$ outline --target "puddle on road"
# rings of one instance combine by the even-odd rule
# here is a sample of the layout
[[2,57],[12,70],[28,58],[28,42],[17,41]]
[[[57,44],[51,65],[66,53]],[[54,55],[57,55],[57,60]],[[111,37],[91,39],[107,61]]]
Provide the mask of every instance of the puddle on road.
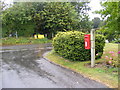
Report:
[[[12,50],[14,49],[10,49],[6,48],[8,49],[3,49],[2,52],[2,58],[3,62],[4,62],[10,65],[11,68],[12,66],[12,68],[17,70],[15,71],[19,71],[20,69],[21,68],[17,68],[16,65],[19,65],[24,68],[32,70],[35,72],[39,75],[43,77],[47,75],[51,76],[50,74],[43,70],[42,70],[40,66],[41,66],[40,63],[37,63],[36,60],[43,60],[42,56],[43,54],[44,53],[51,50],[52,48],[51,49],[50,45],[45,44],[38,46],[36,46],[32,45],[31,47],[29,46],[26,48],[25,44],[24,47],[23,45],[21,49],[19,46],[19,49],[16,49]],[[15,47],[14,45],[15,49],[17,46]]]

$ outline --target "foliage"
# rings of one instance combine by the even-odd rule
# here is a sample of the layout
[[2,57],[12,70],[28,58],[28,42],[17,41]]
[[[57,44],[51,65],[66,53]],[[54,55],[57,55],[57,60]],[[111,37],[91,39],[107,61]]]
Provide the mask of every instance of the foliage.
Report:
[[31,22],[32,21],[34,20],[32,18],[35,11],[33,7],[32,8],[32,3],[17,3],[15,4],[14,5],[10,7],[5,9],[2,14],[2,20],[3,28],[4,26],[7,30],[8,35],[11,34],[15,33],[17,31],[23,32],[22,29],[25,29],[21,27],[26,24]]
[[89,19],[89,16],[84,16],[84,18],[82,18],[79,24],[80,28],[79,27],[80,30],[79,31],[86,33],[86,32],[90,32],[90,31],[92,28],[92,23]]
[[89,21],[89,17],[88,13],[85,12],[88,12],[90,9],[89,5],[88,7],[89,2],[79,2],[79,0],[76,0],[76,2],[71,2],[72,5],[75,6],[75,10],[76,10],[80,19],[78,27],[78,30],[84,32],[90,32],[91,27],[92,29],[92,24],[90,20]]
[[[53,45],[55,52],[56,52],[60,55],[64,57],[74,61],[75,60],[83,61],[88,60],[90,60],[90,50],[88,50],[84,49],[84,34],[86,34],[78,31],[70,31],[68,32],[60,32],[55,36],[57,37],[54,37],[53,41]],[[96,52],[94,53],[98,54],[96,57],[96,59],[101,57],[103,52],[103,49],[105,44],[104,37],[101,35],[96,35],[96,43],[95,41],[96,47],[95,45],[96,49]]]
[[117,49],[119,49],[118,45],[120,44],[106,43],[105,48],[103,54],[101,58],[101,61],[102,59],[105,64],[105,66],[110,67],[108,68],[118,67],[119,63],[119,58],[120,50]]
[[86,12],[90,10],[90,7],[88,6],[89,2],[79,2],[79,0],[78,1],[76,0],[76,2],[71,2],[72,5],[75,6],[76,11],[80,14],[86,15]]
[[[112,67],[108,68],[103,64],[101,63],[105,61],[105,59],[103,58],[100,59],[95,61],[95,63],[96,63],[94,68],[90,68],[90,61],[86,61],[82,62],[78,61],[70,61],[67,59],[63,58],[59,55],[56,53],[55,52],[53,49],[52,51],[45,55],[45,58],[49,59],[50,61],[60,65],[63,67],[70,69],[83,75],[84,76],[88,77],[103,82],[103,83],[108,85],[112,88],[116,88],[114,87],[118,88],[118,68],[116,68]],[[104,49],[104,53],[105,52],[113,51],[114,49],[114,52],[118,51],[118,44],[108,43],[107,42]],[[104,56],[102,57],[106,56],[107,53],[106,53],[102,55]],[[117,57],[116,55],[116,59],[120,59]],[[89,66],[86,66],[86,64],[89,64]]]
[[33,44],[46,43],[50,43],[52,41],[47,39],[48,38],[40,39],[35,39],[32,37],[20,37],[16,39],[17,38],[12,37],[8,37],[6,38],[2,38],[2,45],[15,45],[28,44]]
[[118,61],[115,57],[117,56],[118,52],[116,53],[112,51],[109,51],[108,54],[109,55],[104,57],[106,61],[105,60],[106,65],[109,65],[113,67],[118,67]]
[[99,28],[100,24],[101,21],[99,17],[94,17],[96,18],[92,19],[93,24],[93,28]]
[[3,11],[5,9],[6,5],[4,2],[0,1],[0,10]]
[[[105,2],[100,4],[105,8],[99,11],[97,11],[95,12],[101,14],[103,18],[104,18],[106,22],[105,21],[106,25],[102,28],[105,28],[104,32],[107,36],[107,38],[110,42],[111,41],[115,39],[118,39],[119,38],[120,30],[119,31],[120,25],[120,11],[119,13],[120,9],[119,6],[120,8],[120,2]],[[113,35],[113,37],[110,36]]]
[[[33,36],[34,30],[34,28],[35,24],[30,22],[22,25],[18,25],[20,26],[19,30],[17,29],[14,31],[15,30],[11,31],[12,35],[13,38],[15,35],[15,31],[17,31],[18,35],[18,37],[25,36],[23,37],[28,37]],[[10,33],[8,32],[10,28],[8,27],[3,26],[2,29],[2,37],[5,38],[3,37],[8,37]]]
[[120,40],[115,40],[110,43],[120,43]]
[[46,34],[51,35],[51,33],[55,34],[59,31],[64,31],[73,30],[73,29],[75,30],[78,24],[79,20],[78,15],[77,17],[77,12],[75,11],[74,6],[73,7],[70,3],[60,2],[49,2],[51,3],[46,3],[46,6],[45,4],[44,10],[37,14],[36,15],[36,20],[39,20],[39,24],[40,26],[38,27],[44,29],[43,33],[48,33]]
[[[9,6],[7,6],[3,5],[3,8],[6,7],[8,8],[3,9],[2,18],[3,33],[3,37],[5,36],[9,36],[10,34],[14,34],[17,30],[18,34],[18,36],[22,36],[26,35],[31,36],[27,34],[33,34],[33,32],[37,34],[39,33],[42,34],[46,35],[47,33],[48,38],[50,38],[54,36],[58,31],[78,30],[81,30],[85,32],[87,31],[91,28],[90,24],[91,25],[89,21],[89,17],[86,11],[89,10],[88,3],[86,2],[49,2],[47,3],[43,2],[37,3],[39,2],[26,2],[22,3],[18,2],[13,3],[13,5]],[[24,25],[28,25],[27,26],[31,23],[31,26],[29,26],[33,28],[29,30],[24,27]],[[5,35],[6,33],[7,35]],[[80,29],[81,28],[83,29]],[[29,33],[30,32],[32,33]],[[24,33],[26,34],[23,34]]]

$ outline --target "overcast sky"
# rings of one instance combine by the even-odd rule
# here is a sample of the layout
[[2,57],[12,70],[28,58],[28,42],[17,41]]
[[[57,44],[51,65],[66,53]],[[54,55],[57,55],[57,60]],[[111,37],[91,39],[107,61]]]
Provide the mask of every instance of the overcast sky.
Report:
[[100,4],[100,0],[91,0],[90,4],[88,5],[92,8],[91,9],[88,13],[89,13],[90,19],[94,19],[92,18],[97,17],[101,18],[99,14],[98,14],[91,13],[97,10],[103,9],[102,8]]
[[[95,11],[95,10],[99,10],[102,9],[102,8],[100,4],[100,0],[89,0],[91,1],[89,5],[91,9],[88,13],[89,13],[90,19],[91,20],[95,17],[99,17],[100,19],[100,15],[98,14],[91,13]],[[1,0],[4,1],[9,4],[10,3],[14,0]]]

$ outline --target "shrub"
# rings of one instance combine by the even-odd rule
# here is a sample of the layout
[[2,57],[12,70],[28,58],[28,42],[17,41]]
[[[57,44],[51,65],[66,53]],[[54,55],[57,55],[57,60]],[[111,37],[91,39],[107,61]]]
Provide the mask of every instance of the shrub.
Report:
[[120,41],[120,40],[115,40],[110,43],[118,43],[119,45]]
[[[84,49],[84,34],[86,34],[78,31],[69,31],[67,32],[59,32],[54,38],[52,43],[55,51],[57,53],[65,58],[66,58],[73,61],[77,60],[81,61],[90,60],[91,54],[90,55],[90,50],[88,50]],[[96,47],[95,45],[96,49],[96,58],[100,58],[103,52],[103,50],[105,43],[104,37],[101,35],[96,35]]]
[[[104,57],[106,65],[113,67],[118,67],[119,62],[118,64],[119,61],[118,60],[118,56],[120,53],[120,51],[116,52],[112,51],[108,51],[110,52],[106,52],[106,56],[102,57],[103,59]],[[105,52],[104,53],[105,55]]]

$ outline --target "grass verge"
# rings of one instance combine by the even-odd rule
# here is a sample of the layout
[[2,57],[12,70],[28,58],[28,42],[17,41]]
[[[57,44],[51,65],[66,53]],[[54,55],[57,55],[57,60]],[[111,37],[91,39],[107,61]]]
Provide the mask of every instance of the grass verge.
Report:
[[[86,64],[90,63],[90,61],[86,61],[82,62],[78,61],[70,61],[64,58],[63,58],[56,53],[55,54],[54,50],[53,50],[50,52],[46,55],[45,54],[45,58],[46,58],[54,63],[58,64],[63,67],[70,69],[81,74],[85,77],[87,77],[91,79],[95,80],[104,84],[111,88],[118,88],[118,68],[112,68],[96,67],[92,68],[85,66]],[[106,54],[103,54],[103,58],[110,50],[114,51],[113,50],[117,52],[118,48],[117,46],[119,45],[115,44],[108,43],[108,45],[107,43],[104,49],[104,52],[106,52]],[[102,62],[106,59],[102,58],[98,60],[96,60],[96,63]]]
[[51,43],[51,40],[47,39],[48,38],[40,39],[35,39],[32,37],[22,37],[16,38],[12,37],[8,37],[6,38],[2,38],[1,41],[2,43],[0,45],[4,45],[2,46],[9,45],[17,45],[30,44],[34,44],[47,43]]

